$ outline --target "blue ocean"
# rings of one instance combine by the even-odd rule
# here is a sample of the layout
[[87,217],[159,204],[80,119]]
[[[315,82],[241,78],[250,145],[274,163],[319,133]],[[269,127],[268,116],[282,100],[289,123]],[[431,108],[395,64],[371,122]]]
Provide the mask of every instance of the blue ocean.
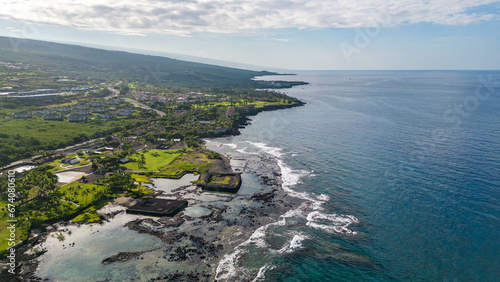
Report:
[[225,273],[221,278],[238,280],[295,281],[499,281],[500,270],[500,71],[336,71],[332,72],[307,72],[292,76],[266,76],[259,79],[305,81],[311,84],[284,90],[287,94],[308,103],[303,107],[261,113],[252,118],[252,125],[242,129],[240,136],[216,139],[221,143],[240,153],[240,159],[246,154],[269,154],[278,160],[283,180],[283,188],[293,196],[306,200],[306,205],[290,211],[275,223],[258,229],[250,240],[225,257],[218,270]]

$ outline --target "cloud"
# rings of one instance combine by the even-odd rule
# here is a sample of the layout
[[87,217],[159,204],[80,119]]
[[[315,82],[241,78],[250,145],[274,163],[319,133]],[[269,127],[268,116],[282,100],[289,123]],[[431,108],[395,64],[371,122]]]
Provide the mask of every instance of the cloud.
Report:
[[267,40],[271,41],[284,42],[289,42],[290,40],[291,39],[281,38],[276,38],[264,37],[262,38],[258,38],[258,40]]
[[74,27],[84,29],[111,31],[127,34],[163,33],[185,35],[198,32],[227,33],[264,29],[296,28],[301,29],[335,27],[356,27],[373,26],[381,22],[389,26],[427,22],[445,25],[466,25],[496,19],[499,15],[483,13],[479,14],[467,12],[473,8],[497,2],[492,0],[362,0],[355,1],[347,0],[184,0],[145,0],[141,1],[129,0],[89,0],[85,1],[63,0],[48,0],[40,1],[30,0],[18,1],[2,0],[0,14],[0,18]]
[[15,33],[19,33],[24,31],[21,29],[16,28],[8,26],[8,27],[5,28],[8,30],[10,31],[8,32]]

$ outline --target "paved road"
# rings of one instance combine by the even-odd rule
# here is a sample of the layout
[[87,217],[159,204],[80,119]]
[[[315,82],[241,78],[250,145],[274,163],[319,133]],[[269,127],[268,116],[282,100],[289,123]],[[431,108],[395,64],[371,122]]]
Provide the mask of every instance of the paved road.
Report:
[[[104,140],[104,138],[98,138],[90,140],[81,143],[54,150],[54,152],[63,152],[69,150],[75,149],[82,146],[88,146],[93,145],[94,142]],[[42,156],[43,155],[38,155],[25,159],[21,160],[5,165],[4,167],[0,167],[0,171],[5,169],[8,168],[24,164],[33,162],[33,160],[38,158]]]
[[154,110],[156,112],[161,116],[163,116],[167,114],[163,112],[152,108],[142,103],[136,101],[129,98],[126,98],[126,100],[144,109],[150,110]]
[[112,93],[112,94],[104,98],[107,99],[118,97],[119,93],[119,91],[111,87],[108,87],[108,88]]

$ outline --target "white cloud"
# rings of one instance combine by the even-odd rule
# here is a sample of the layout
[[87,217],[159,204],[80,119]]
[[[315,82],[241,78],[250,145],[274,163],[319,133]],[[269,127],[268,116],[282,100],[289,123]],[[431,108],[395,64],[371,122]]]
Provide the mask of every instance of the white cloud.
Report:
[[18,1],[0,0],[0,18],[66,26],[86,29],[112,31],[127,34],[164,33],[185,35],[196,32],[231,33],[259,29],[296,28],[351,27],[373,26],[381,21],[390,26],[423,22],[448,25],[465,25],[490,20],[499,17],[495,14],[485,14],[467,13],[468,9],[497,2],[490,0],[373,0],[218,0],[145,0],[141,1],[129,0],[92,0],[82,1],[68,0]]
[[271,41],[284,42],[289,42],[290,40],[291,39],[281,38],[276,38],[264,37],[262,38],[258,38],[258,40],[267,40]]

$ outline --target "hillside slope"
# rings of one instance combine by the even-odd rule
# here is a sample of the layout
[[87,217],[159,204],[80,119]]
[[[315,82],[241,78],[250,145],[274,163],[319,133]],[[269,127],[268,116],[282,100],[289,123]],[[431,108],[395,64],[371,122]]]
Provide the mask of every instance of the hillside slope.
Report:
[[100,81],[118,80],[141,81],[156,84],[167,84],[172,86],[189,87],[244,87],[258,85],[250,80],[253,76],[273,74],[265,71],[259,72],[184,61],[163,57],[136,54],[119,51],[111,51],[72,45],[5,37],[0,37],[0,62],[29,64],[31,68],[41,71],[48,71],[58,74],[76,74],[89,80]]

